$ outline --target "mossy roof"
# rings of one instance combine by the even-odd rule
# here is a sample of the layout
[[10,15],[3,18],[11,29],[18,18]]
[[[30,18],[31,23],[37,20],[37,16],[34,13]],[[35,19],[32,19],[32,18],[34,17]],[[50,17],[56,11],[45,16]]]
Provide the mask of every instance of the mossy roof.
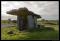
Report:
[[22,14],[20,13],[24,11],[25,14],[30,15],[36,16],[37,18],[41,18],[41,16],[36,14],[31,11],[30,11],[26,8],[18,8],[20,9],[15,9],[8,11],[7,10],[7,14],[16,15],[18,16]]

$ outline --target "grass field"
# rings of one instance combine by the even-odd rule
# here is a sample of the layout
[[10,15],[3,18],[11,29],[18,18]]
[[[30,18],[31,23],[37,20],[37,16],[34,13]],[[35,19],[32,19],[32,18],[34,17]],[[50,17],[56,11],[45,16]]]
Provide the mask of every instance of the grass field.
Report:
[[[16,28],[18,27],[7,27],[1,28],[1,40],[59,40],[59,24],[56,22],[55,21],[53,25],[51,22],[44,22],[40,21],[42,22],[38,21],[39,26],[40,25],[41,25],[45,26],[40,28],[41,29],[37,29],[30,31],[20,31]],[[9,31],[13,31],[13,34],[8,34]],[[50,28],[54,29],[55,30],[50,30]],[[48,29],[46,28],[49,27]],[[57,24],[56,25],[56,23],[57,23]],[[42,28],[43,28],[43,29],[42,30]]]
[[6,20],[1,20],[1,23],[4,24],[8,23],[8,21]]

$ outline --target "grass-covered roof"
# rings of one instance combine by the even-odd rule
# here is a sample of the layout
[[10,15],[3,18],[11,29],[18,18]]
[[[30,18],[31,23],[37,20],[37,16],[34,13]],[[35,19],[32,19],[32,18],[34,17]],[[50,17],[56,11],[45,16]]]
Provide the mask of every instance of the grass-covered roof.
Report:
[[39,18],[41,18],[41,16],[34,13],[35,12],[30,11],[26,8],[25,7],[23,8],[15,9],[8,11],[7,10],[7,14],[15,15],[19,16],[20,15],[31,15],[35,16]]

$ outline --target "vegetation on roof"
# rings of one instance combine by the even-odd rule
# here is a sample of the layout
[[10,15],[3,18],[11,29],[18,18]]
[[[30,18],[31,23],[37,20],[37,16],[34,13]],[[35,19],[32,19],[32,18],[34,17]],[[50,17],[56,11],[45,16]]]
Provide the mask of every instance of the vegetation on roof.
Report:
[[32,15],[35,16],[39,18],[41,18],[41,16],[34,13],[35,12],[30,11],[25,7],[23,8],[16,9],[8,11],[7,10],[7,14],[18,15],[23,16],[26,15],[24,16],[28,15]]

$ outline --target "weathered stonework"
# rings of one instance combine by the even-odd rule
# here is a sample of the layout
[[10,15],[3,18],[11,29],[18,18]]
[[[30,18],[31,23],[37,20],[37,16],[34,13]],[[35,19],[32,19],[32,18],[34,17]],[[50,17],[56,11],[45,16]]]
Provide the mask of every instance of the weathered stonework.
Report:
[[29,29],[36,28],[37,28],[37,18],[42,18],[38,15],[37,15],[30,11],[26,8],[18,8],[20,9],[8,11],[7,13],[13,15],[17,15],[17,26],[19,30],[25,30],[29,28]]

